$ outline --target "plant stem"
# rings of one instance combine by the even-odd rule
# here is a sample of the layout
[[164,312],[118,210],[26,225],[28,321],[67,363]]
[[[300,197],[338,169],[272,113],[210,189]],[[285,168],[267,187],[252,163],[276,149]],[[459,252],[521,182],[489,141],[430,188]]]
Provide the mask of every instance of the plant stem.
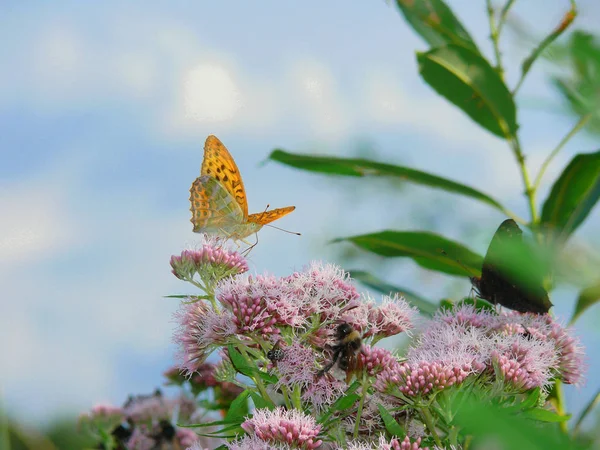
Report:
[[[260,377],[260,376],[253,374],[252,378],[259,392],[264,400],[269,403],[273,406],[276,406],[272,400],[268,394]],[[246,346],[241,344],[238,348],[240,352],[243,356],[246,361],[249,365],[253,366],[253,364],[249,357]]]
[[522,151],[519,139],[516,133],[515,136],[510,140],[510,144],[520,169],[525,189],[525,195],[527,196],[529,205],[531,220],[531,224],[537,224],[538,218],[535,203],[535,199],[536,191],[534,186],[532,186],[527,168],[525,162],[525,157]]
[[559,153],[569,140],[583,128],[592,117],[592,113],[588,113],[580,118],[580,119],[570,131],[567,135],[565,135],[561,141],[545,160],[541,166],[533,187],[537,190],[541,182],[541,180],[547,168],[554,157]]
[[490,29],[490,37],[492,41],[496,62],[496,66],[495,68],[502,79],[504,71],[501,62],[501,55],[499,47],[499,29],[496,25],[494,14],[494,10],[492,5],[491,0],[486,0],[487,11]]
[[513,5],[515,0],[508,0],[504,7],[503,7],[501,11],[500,16],[497,27],[497,30],[498,38],[506,21],[507,16],[510,9]]
[[360,422],[365,398],[367,393],[368,387],[368,379],[366,374],[367,373],[363,371],[361,386],[362,393],[359,404],[356,419],[353,438],[356,439],[358,438]]
[[426,426],[430,432],[434,439],[438,447],[443,448],[441,441],[435,429],[435,425],[434,425],[432,416],[427,407],[421,408],[419,410]]

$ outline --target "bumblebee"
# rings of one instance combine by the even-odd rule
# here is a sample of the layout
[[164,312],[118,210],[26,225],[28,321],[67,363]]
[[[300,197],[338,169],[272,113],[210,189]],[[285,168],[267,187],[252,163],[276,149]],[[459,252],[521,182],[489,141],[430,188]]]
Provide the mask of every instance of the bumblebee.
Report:
[[323,375],[331,369],[337,362],[340,369],[344,371],[348,371],[355,360],[356,353],[360,350],[362,343],[360,333],[349,324],[345,322],[338,325],[335,335],[339,343],[329,348],[333,351],[332,360],[317,373],[319,377]]

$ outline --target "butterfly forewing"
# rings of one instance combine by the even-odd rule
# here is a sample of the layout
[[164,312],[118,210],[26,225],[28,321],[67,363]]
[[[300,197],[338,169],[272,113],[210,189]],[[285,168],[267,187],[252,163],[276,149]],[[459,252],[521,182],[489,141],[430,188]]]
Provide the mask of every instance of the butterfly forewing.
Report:
[[248,222],[256,223],[261,225],[265,225],[274,221],[290,213],[295,210],[295,206],[288,206],[290,207],[279,208],[261,213],[252,214],[248,216]]
[[531,247],[523,241],[522,231],[513,220],[507,219],[500,226],[493,237],[483,263],[481,278],[473,278],[473,283],[477,290],[480,297],[497,304],[522,312],[546,313],[552,305],[543,286],[543,278],[545,274],[545,268],[541,260],[536,259]]
[[192,217],[191,221],[194,226],[193,231],[195,232],[216,233],[223,229],[233,226],[242,222],[243,215],[239,205],[225,188],[215,179],[209,176],[201,176],[194,181],[190,190],[190,197]]
[[248,215],[248,208],[245,190],[239,170],[232,156],[222,142],[215,135],[210,135],[206,140],[204,148],[204,157],[201,169],[201,175],[208,175],[219,181],[240,207],[243,214],[244,221]]

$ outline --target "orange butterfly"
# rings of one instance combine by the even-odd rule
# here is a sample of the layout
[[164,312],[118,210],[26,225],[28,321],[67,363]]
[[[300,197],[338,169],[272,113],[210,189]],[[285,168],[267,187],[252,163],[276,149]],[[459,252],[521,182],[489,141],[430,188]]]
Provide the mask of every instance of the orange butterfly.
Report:
[[286,207],[249,215],[246,195],[240,173],[230,153],[217,137],[210,135],[206,140],[204,148],[204,158],[201,169],[201,176],[194,181],[190,189],[190,197],[192,217],[193,231],[199,233],[207,233],[234,240],[242,240],[246,237],[259,231],[263,226],[288,214],[294,210],[295,206]]

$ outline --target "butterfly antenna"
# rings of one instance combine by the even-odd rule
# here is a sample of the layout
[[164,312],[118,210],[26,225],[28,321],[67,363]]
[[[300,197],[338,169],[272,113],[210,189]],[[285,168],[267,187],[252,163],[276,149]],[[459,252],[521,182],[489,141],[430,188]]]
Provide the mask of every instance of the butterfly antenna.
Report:
[[442,254],[450,259],[451,259],[458,263],[466,272],[470,273],[472,277],[477,278],[477,274],[473,272],[470,268],[466,266],[458,259],[451,257],[450,256],[446,251],[442,249],[438,249]]
[[274,226],[274,225],[267,224],[264,226],[268,226],[279,230],[287,233],[292,234],[299,236],[301,236],[301,233],[297,232],[295,232],[287,230]]

